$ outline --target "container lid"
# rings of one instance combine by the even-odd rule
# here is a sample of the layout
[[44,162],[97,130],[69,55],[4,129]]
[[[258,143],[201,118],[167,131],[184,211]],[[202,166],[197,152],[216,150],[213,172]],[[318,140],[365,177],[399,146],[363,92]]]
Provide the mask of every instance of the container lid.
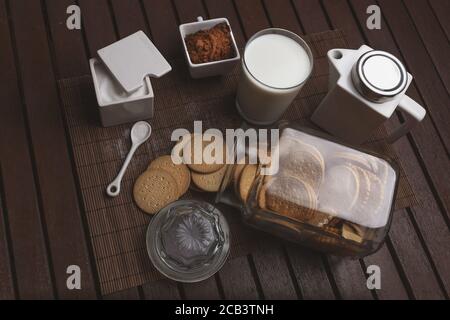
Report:
[[159,78],[172,70],[171,66],[142,30],[131,35],[102,49],[98,50],[98,54],[100,58],[123,88],[126,92],[131,93],[144,85],[143,79],[147,76],[155,77]]
[[393,55],[383,51],[374,50],[363,54],[353,68],[352,75],[353,81],[359,92],[368,99],[374,102],[383,102],[401,93],[407,88],[408,76],[406,69],[402,63]]
[[192,200],[188,201],[179,201],[171,204],[162,210],[152,219],[147,232],[147,248],[150,259],[159,272],[172,280],[190,283],[205,280],[218,272],[225,262],[229,254],[230,244],[229,227],[222,213],[215,207],[209,203]]

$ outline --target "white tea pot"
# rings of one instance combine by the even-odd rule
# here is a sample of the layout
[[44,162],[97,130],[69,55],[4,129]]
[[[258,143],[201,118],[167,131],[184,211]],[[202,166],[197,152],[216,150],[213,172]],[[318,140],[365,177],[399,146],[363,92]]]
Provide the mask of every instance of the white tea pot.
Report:
[[423,120],[426,114],[425,109],[405,94],[413,79],[412,75],[407,72],[403,64],[394,56],[386,52],[374,50],[368,46],[364,45],[357,50],[335,49],[328,51],[328,56],[330,67],[329,92],[312,116],[312,121],[326,131],[353,144],[360,144],[366,141],[375,130],[394,113],[397,107],[409,115],[408,119],[389,135],[388,141],[392,143],[407,133],[414,125]]

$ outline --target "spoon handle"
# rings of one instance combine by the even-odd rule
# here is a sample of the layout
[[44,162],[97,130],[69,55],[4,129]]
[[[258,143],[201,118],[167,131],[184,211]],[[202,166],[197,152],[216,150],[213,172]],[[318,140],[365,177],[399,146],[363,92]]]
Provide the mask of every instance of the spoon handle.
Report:
[[106,191],[109,197],[116,197],[120,194],[121,188],[121,182],[123,177],[134,154],[139,146],[140,145],[132,145],[132,146],[128,154],[122,167],[114,181],[107,187]]

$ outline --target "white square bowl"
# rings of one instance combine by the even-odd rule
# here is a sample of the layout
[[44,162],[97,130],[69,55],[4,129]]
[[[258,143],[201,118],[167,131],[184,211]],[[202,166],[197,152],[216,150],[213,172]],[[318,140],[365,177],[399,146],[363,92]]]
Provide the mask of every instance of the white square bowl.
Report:
[[[102,62],[93,57],[90,61],[90,66],[99,109],[99,113],[102,126],[107,127],[149,119],[153,117],[154,109],[154,92],[149,77],[145,77],[142,87],[137,91],[131,94],[126,93],[120,86],[113,76]],[[108,96],[108,90],[113,90],[115,93],[112,98],[105,99],[105,96]],[[108,84],[107,86],[102,86],[103,83]]]
[[[231,72],[236,65],[240,60],[240,54],[228,19],[224,18],[220,18],[205,20],[201,17],[199,17],[197,22],[188,23],[180,25],[179,29],[186,59],[188,64],[191,77],[195,79],[216,76],[223,75]],[[225,22],[229,27],[233,46],[236,56],[232,58],[228,59],[205,63],[197,64],[192,63],[188,51],[185,40],[186,36],[197,32],[201,30],[206,30],[210,29],[216,25]]]

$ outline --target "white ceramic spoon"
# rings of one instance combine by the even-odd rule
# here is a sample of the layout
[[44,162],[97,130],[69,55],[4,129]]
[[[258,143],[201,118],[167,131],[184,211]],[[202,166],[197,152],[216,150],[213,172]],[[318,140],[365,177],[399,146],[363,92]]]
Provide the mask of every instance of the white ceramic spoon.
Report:
[[132,146],[122,167],[116,178],[107,188],[107,194],[111,197],[117,197],[120,193],[121,187],[121,183],[122,179],[131,160],[134,154],[140,146],[150,138],[152,132],[152,128],[149,123],[143,121],[135,124],[131,130],[131,134]]

